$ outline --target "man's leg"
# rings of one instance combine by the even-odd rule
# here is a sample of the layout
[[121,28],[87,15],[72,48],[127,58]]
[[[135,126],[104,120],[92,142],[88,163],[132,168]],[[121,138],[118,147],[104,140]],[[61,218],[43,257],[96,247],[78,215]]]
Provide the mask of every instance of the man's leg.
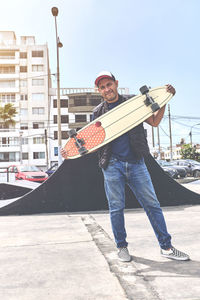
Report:
[[103,170],[104,178],[104,182],[105,190],[108,202],[111,222],[113,232],[116,244],[118,249],[119,248],[125,247],[129,244],[126,241],[126,234],[124,218],[125,195],[125,179],[123,173],[122,166],[121,162],[116,159],[111,158],[110,162],[106,170]]
[[160,204],[155,193],[154,189],[149,173],[143,160],[142,160],[135,164],[128,164],[128,184],[138,200],[145,211],[150,221],[161,248],[164,249],[168,249],[172,247],[171,242],[171,237],[167,230],[166,224]]

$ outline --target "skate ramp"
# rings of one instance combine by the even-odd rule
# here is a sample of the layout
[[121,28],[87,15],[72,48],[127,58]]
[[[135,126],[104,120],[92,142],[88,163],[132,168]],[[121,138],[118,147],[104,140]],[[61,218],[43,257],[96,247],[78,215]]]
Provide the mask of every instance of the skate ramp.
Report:
[[[91,211],[102,210],[108,209],[103,184],[103,175],[98,165],[96,152],[74,160],[65,160],[53,175],[38,187],[21,197],[10,199],[0,201],[0,215],[29,214],[45,213],[66,212]],[[200,204],[200,194],[195,193],[182,186],[168,176],[156,162],[150,154],[145,160],[153,182],[157,196],[162,206],[191,205]],[[140,207],[135,197],[128,187],[126,189],[126,208],[135,208]]]

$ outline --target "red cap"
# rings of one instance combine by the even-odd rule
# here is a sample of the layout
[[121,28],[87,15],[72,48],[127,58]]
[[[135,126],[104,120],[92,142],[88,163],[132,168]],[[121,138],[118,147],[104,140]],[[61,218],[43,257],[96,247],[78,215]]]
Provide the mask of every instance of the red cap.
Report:
[[100,72],[97,76],[97,77],[95,81],[95,85],[98,86],[100,80],[104,78],[108,78],[114,80],[115,82],[115,78],[114,76],[111,72],[107,71],[104,71]]

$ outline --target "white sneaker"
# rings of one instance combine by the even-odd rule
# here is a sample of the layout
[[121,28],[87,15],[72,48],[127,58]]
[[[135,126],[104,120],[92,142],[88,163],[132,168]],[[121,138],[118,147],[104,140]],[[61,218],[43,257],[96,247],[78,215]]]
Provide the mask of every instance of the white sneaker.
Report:
[[119,248],[118,257],[120,260],[121,261],[125,262],[129,262],[131,261],[131,257],[127,248],[128,247],[121,247],[123,248]]
[[186,254],[180,251],[173,247],[172,247],[168,250],[161,249],[161,256],[172,259],[177,260],[183,261],[187,260],[191,260],[190,259],[189,255]]

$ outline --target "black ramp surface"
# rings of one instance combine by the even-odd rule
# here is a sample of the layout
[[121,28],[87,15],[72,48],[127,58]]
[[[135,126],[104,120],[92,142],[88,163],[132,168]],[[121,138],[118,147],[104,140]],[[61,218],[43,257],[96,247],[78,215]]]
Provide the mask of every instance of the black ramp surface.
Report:
[[[74,160],[65,160],[61,166],[58,169],[49,179],[34,190],[5,206],[1,205],[0,211],[0,215],[25,214],[48,213],[69,211],[68,212],[102,210],[107,208],[107,202],[104,191],[103,182],[103,175],[98,165],[96,152]],[[200,204],[200,195],[190,191],[182,186],[165,174],[161,167],[156,162],[150,154],[145,160],[151,176],[158,198],[162,206],[168,206],[190,204]],[[126,207],[129,208],[139,207],[139,205],[133,194],[127,187],[126,192]]]

